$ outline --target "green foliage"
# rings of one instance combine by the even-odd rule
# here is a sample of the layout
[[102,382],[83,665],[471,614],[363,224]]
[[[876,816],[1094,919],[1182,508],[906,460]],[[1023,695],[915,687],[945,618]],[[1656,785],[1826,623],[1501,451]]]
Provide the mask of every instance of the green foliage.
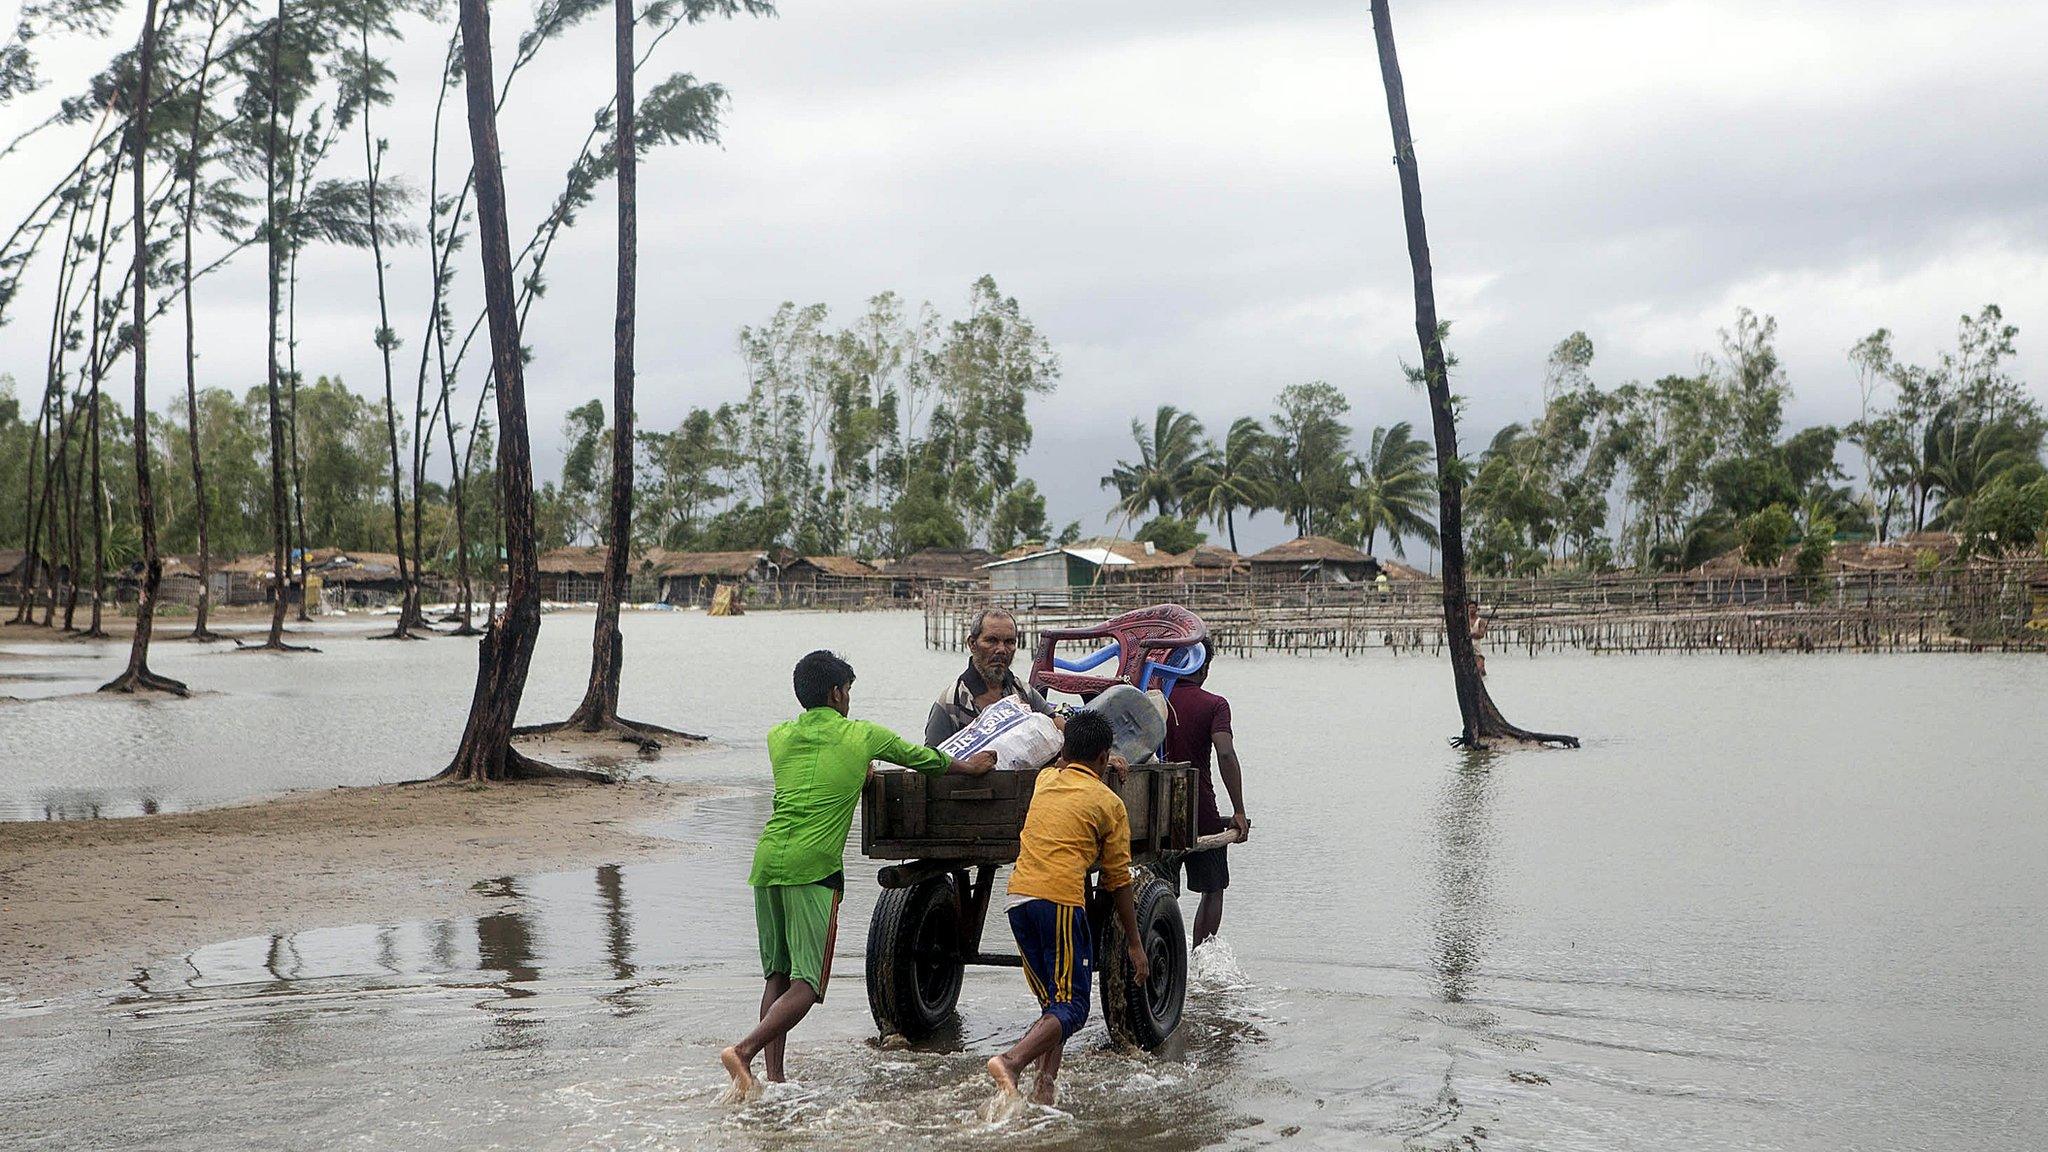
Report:
[[1205,542],[1207,538],[1192,521],[1176,516],[1162,515],[1153,518],[1141,527],[1135,537],[1137,541],[1153,543],[1157,550],[1170,553],[1183,553]]
[[1052,534],[1046,515],[1045,501],[1033,480],[1025,479],[999,498],[990,521],[988,545],[991,550],[1002,552],[1021,543],[1047,540]]
[[1798,575],[1810,579],[1818,576],[1824,571],[1827,559],[1832,550],[1836,527],[1832,521],[1820,520],[1810,525],[1806,531],[1795,556],[1795,570]]
[[1157,409],[1150,431],[1135,417],[1129,428],[1139,454],[1137,462],[1117,462],[1111,473],[1100,480],[1103,487],[1115,489],[1120,498],[1115,511],[1128,518],[1134,518],[1150,507],[1164,518],[1191,508],[1198,490],[1218,463],[1216,450],[1208,444],[1202,423],[1192,414],[1166,404]]
[[1384,530],[1394,555],[1406,557],[1404,539],[1410,535],[1436,546],[1440,540],[1432,518],[1437,504],[1437,487],[1428,444],[1414,438],[1411,425],[1404,420],[1388,428],[1374,428],[1367,452],[1356,461],[1356,481],[1339,537],[1362,548],[1369,554],[1374,553],[1378,536]]
[[1320,380],[1284,387],[1276,399],[1265,480],[1275,507],[1300,536],[1331,531],[1341,519],[1349,499],[1353,466],[1349,445],[1351,430],[1342,418],[1349,413],[1349,401],[1334,387]]
[[1773,504],[1741,520],[1737,527],[1745,560],[1750,564],[1765,567],[1774,566],[1783,556],[1796,529],[1796,523],[1790,511],[1781,504]]
[[1971,555],[2037,551],[2048,538],[2048,475],[2043,475],[2037,463],[2032,480],[2022,480],[2023,470],[2015,469],[2000,476],[1986,487],[1971,504],[1960,525],[1963,547]]

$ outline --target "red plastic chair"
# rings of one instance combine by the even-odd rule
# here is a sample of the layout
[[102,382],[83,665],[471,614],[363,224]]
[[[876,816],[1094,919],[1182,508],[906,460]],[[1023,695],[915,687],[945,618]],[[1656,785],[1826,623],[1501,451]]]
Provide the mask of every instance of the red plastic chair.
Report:
[[[1040,633],[1033,657],[1030,683],[1035,689],[1063,691],[1088,699],[1119,683],[1149,688],[1156,679],[1168,693],[1174,681],[1200,667],[1200,657],[1175,659],[1175,651],[1197,646],[1209,637],[1206,625],[1197,615],[1176,604],[1163,604],[1126,613],[1093,627],[1048,629]],[[1054,650],[1061,641],[1106,640],[1110,642],[1077,662],[1058,658]],[[1113,659],[1117,662],[1115,675],[1100,675],[1091,671]]]

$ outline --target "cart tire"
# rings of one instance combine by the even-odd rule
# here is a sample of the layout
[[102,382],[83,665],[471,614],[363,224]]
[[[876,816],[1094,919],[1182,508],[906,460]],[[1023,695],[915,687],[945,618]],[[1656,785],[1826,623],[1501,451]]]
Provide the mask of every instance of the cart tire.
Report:
[[866,983],[873,1018],[884,1035],[895,1033],[914,1043],[930,1035],[955,1012],[965,966],[960,954],[960,908],[954,885],[949,877],[936,877],[906,889],[886,889],[877,901],[872,918],[866,953]]
[[1121,928],[1116,922],[1112,902],[1104,901],[1106,923],[1101,931],[1097,962],[1104,1016],[1112,1038],[1151,1050],[1161,1047],[1177,1028],[1182,1017],[1187,979],[1188,949],[1184,924],[1173,886],[1146,869],[1138,871],[1133,894],[1136,918],[1150,967],[1150,979],[1142,986],[1132,983]]

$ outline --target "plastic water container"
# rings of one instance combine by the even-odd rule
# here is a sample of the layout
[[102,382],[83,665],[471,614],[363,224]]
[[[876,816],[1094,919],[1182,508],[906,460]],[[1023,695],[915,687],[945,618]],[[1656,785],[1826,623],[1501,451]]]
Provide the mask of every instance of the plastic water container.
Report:
[[1143,763],[1155,757],[1166,736],[1166,700],[1158,691],[1146,692],[1127,684],[1119,684],[1104,690],[1081,710],[1099,713],[1108,720],[1114,733],[1114,750],[1131,764]]

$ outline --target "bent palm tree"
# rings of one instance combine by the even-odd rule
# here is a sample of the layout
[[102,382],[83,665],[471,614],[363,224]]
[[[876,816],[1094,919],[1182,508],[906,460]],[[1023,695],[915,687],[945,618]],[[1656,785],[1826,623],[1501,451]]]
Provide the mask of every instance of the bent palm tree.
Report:
[[1383,529],[1388,533],[1393,554],[1405,557],[1404,537],[1415,536],[1434,546],[1440,541],[1435,526],[1426,513],[1434,491],[1428,446],[1413,436],[1411,423],[1403,421],[1386,428],[1374,428],[1368,452],[1358,462],[1358,477],[1353,499],[1353,511],[1367,554],[1373,554],[1377,535]]
[[1203,426],[1197,417],[1172,405],[1159,406],[1149,434],[1140,419],[1132,419],[1131,434],[1140,454],[1136,462],[1118,461],[1109,476],[1102,477],[1101,486],[1114,488],[1120,496],[1117,511],[1134,520],[1148,507],[1156,507],[1159,516],[1173,515],[1182,509],[1199,471],[1208,465],[1215,452],[1206,440]]
[[1241,510],[1251,515],[1271,507],[1271,490],[1261,470],[1269,438],[1257,419],[1240,416],[1231,426],[1220,449],[1212,447],[1207,461],[1198,468],[1184,497],[1184,507],[1197,518],[1207,519],[1226,530],[1232,551],[1238,550],[1234,521],[1235,512]]

